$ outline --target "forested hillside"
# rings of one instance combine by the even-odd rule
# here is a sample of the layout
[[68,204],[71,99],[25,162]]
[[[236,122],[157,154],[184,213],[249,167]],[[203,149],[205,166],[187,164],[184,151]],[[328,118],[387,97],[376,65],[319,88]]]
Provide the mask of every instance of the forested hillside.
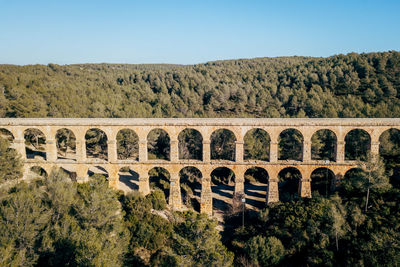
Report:
[[266,58],[220,61],[188,66],[172,65],[131,65],[109,64],[86,64],[61,66],[52,64],[46,66],[40,65],[18,66],[0,65],[0,117],[7,117],[400,117],[400,52],[338,55],[326,58],[294,57]]
[[[88,183],[79,184],[62,169],[46,174],[39,172],[22,182],[23,162],[17,152],[9,146],[14,139],[0,131],[0,266],[280,266],[400,266],[400,130],[390,129],[380,139],[380,158],[371,158],[369,134],[356,131],[345,138],[354,148],[346,151],[345,160],[357,160],[360,168],[349,171],[338,184],[326,168],[311,175],[312,199],[298,198],[299,175],[294,168],[279,175],[280,202],[242,211],[241,197],[233,194],[226,206],[223,225],[203,214],[197,213],[199,205],[195,196],[202,178],[192,170],[185,170],[180,178],[183,203],[188,211],[176,212],[168,209],[169,175],[160,168],[153,168],[149,173],[151,193],[145,197],[137,192],[126,193],[108,188],[107,175],[91,173]],[[123,65],[119,64],[41,65],[22,66],[0,65],[0,117],[400,117],[400,52],[338,55],[327,58],[291,57],[220,61],[188,66],[178,65]],[[269,160],[269,137],[257,128],[245,140],[244,159]],[[280,160],[302,160],[302,138],[294,131],[286,131],[280,135]],[[335,161],[336,138],[327,131],[313,137],[312,159]],[[211,141],[212,159],[233,160],[235,137],[221,130]],[[148,159],[169,159],[170,139],[166,133],[156,131],[148,136]],[[107,158],[107,138],[97,128],[86,132],[87,157]],[[118,159],[138,159],[138,137],[128,131],[117,134]],[[201,159],[202,140],[189,131],[181,136],[188,144],[178,146],[180,153],[188,159]],[[45,140],[43,133],[27,129],[24,134],[27,152],[44,152]],[[65,129],[57,133],[56,140],[60,155],[67,157],[68,152],[76,151],[76,139]],[[211,173],[212,187],[232,186],[232,172],[227,168]],[[254,168],[245,174],[245,187],[254,182],[268,183],[268,176],[263,168]]]

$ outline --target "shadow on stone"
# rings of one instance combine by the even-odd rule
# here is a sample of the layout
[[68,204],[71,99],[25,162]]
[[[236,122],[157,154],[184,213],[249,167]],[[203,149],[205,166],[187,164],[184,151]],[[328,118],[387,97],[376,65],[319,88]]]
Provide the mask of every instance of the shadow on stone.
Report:
[[26,155],[27,159],[34,159],[38,156],[44,158],[42,159],[46,160],[46,152],[39,151],[35,150],[33,150],[27,147],[26,150]]
[[131,170],[128,171],[130,172],[124,172],[119,174],[119,179],[121,183],[122,183],[131,190],[139,190],[139,185],[138,187],[139,179],[139,174]]

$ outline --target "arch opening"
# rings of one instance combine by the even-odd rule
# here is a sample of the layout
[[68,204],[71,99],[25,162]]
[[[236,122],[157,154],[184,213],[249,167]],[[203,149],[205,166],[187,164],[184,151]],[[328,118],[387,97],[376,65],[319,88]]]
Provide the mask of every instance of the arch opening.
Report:
[[0,137],[6,140],[10,143],[12,143],[14,141],[14,137],[12,133],[8,130],[4,128],[0,128]]
[[304,140],[302,134],[297,130],[292,128],[284,130],[280,133],[278,142],[279,144],[279,154],[278,159],[281,160],[289,160],[302,161],[303,157],[303,144]]
[[235,146],[236,138],[233,132],[229,130],[225,129],[220,129],[215,131],[214,131],[211,136],[211,160],[224,160],[235,161]]
[[139,157],[139,140],[138,136],[133,130],[129,129],[121,129],[117,134],[116,138],[117,144],[117,156],[118,160],[133,160],[138,161]]
[[96,158],[104,160],[108,160],[108,146],[107,142],[108,140],[107,136],[105,132],[97,128],[92,128],[87,131],[85,136],[86,146],[86,152],[87,158]]
[[182,201],[186,207],[194,209],[195,211],[200,212],[200,208],[201,188],[202,188],[201,184],[202,174],[200,170],[195,167],[189,166],[184,168],[179,172],[180,178],[180,182]]
[[91,166],[90,168],[89,166],[87,173],[89,178],[102,179],[108,180],[109,175],[107,170],[104,167],[100,166]]
[[77,182],[77,175],[76,171],[69,169],[71,168],[60,167],[59,169],[64,175],[69,177],[73,182]]
[[133,170],[129,167],[124,167],[120,168],[119,173],[118,172],[119,178],[118,189],[124,192],[125,194],[132,191],[139,190],[139,177],[138,173]]
[[55,140],[56,138],[57,154],[57,159],[68,159],[76,161],[76,139],[75,135],[71,130],[64,128],[57,130]]
[[339,191],[340,195],[343,199],[352,198],[357,197],[355,198],[364,197],[366,192],[365,188],[365,185],[368,180],[368,175],[365,171],[360,168],[352,168],[346,172],[341,182]]
[[155,167],[148,171],[150,186],[151,190],[157,190],[157,189],[163,192],[165,200],[166,200],[167,204],[169,200],[170,188],[170,179],[171,177],[169,172],[165,168],[159,167]]
[[370,136],[365,130],[359,129],[356,129],[352,130],[346,135],[345,140],[345,160],[360,160],[364,161],[367,159],[369,152],[370,154],[371,141]]
[[148,155],[148,159],[151,160],[159,159],[162,160],[170,160],[170,138],[168,134],[165,130],[159,129],[154,129],[149,132],[149,133],[147,137]]
[[379,153],[383,160],[385,165],[386,174],[390,175],[390,181],[393,186],[400,189],[400,130],[391,128],[382,133],[379,139]]
[[28,181],[29,179],[42,178],[46,178],[48,177],[48,173],[42,167],[38,166],[32,166],[29,170],[28,177]]
[[334,132],[330,130],[326,129],[322,129],[317,131],[313,134],[313,135],[311,139],[312,144],[311,145],[311,159],[314,160],[323,160],[336,161],[336,156],[337,138]]
[[278,175],[279,181],[278,185],[279,195],[279,200],[283,202],[291,201],[296,200],[299,198],[300,183],[302,176],[300,172],[297,168],[291,167],[287,167],[280,171]]
[[254,167],[247,170],[244,175],[245,180],[244,189],[246,197],[246,208],[255,209],[261,209],[265,207],[266,203],[266,197],[268,185],[268,181],[269,177],[268,172],[263,168],[258,167]]
[[40,159],[46,160],[46,138],[43,132],[38,129],[34,128],[29,128],[24,131],[25,146],[26,152],[26,157],[29,159]]
[[200,132],[194,129],[189,128],[182,130],[178,136],[179,148],[179,159],[183,159],[202,160],[202,146],[203,138]]
[[219,219],[217,220],[223,220],[224,216],[228,215],[232,213],[232,208],[234,192],[234,188],[235,174],[232,170],[226,167],[218,167],[211,172],[211,187],[212,193],[213,211],[214,215]]
[[336,189],[336,182],[335,175],[330,169],[326,168],[318,168],[312,172],[311,177],[311,188],[312,196],[318,195],[326,197],[328,197],[334,193]]
[[244,160],[254,160],[269,161],[270,147],[270,136],[265,130],[258,128],[252,129],[248,131],[244,137]]

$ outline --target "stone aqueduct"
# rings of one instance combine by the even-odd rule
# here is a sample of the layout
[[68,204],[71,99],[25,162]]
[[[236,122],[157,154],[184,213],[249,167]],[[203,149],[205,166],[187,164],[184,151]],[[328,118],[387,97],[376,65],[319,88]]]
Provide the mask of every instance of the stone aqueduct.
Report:
[[[108,172],[109,185],[114,188],[118,187],[119,177],[118,172],[123,167],[130,166],[139,176],[139,191],[146,195],[150,192],[148,171],[155,167],[164,167],[170,174],[170,187],[169,206],[174,209],[180,209],[182,205],[179,177],[179,173],[182,168],[189,166],[197,168],[202,174],[200,205],[200,209],[202,213],[212,214],[211,172],[218,167],[227,167],[235,173],[235,180],[234,193],[240,193],[244,192],[244,174],[249,168],[258,167],[265,169],[269,175],[266,203],[279,201],[278,180],[278,175],[280,171],[288,167],[293,167],[299,170],[302,178],[299,184],[299,192],[301,197],[311,197],[311,188],[310,181],[311,173],[318,168],[326,168],[332,171],[336,177],[343,177],[348,170],[356,167],[356,162],[345,160],[345,137],[351,130],[358,129],[366,131],[370,137],[370,149],[372,154],[379,154],[379,138],[383,132],[391,128],[400,129],[400,119],[352,119],[348,118],[326,119],[251,119],[243,118],[229,119],[225,118],[209,119],[192,118],[150,119],[74,119],[49,118],[41,119],[19,119],[1,118],[0,127],[12,133],[13,137],[12,147],[19,152],[24,160],[25,172],[29,171],[32,166],[39,166],[48,173],[55,167],[74,169],[77,175],[77,181],[82,182],[87,180],[88,169],[93,166],[100,166]],[[270,135],[270,161],[244,160],[244,136],[248,131],[256,128],[263,129]],[[278,160],[278,140],[280,133],[287,129],[296,129],[303,135],[303,156],[302,161],[296,161]],[[230,130],[236,137],[234,161],[210,160],[210,138],[213,132],[219,129]],[[336,136],[336,161],[311,160],[311,138],[314,133],[324,129],[332,131]],[[196,129],[203,137],[202,160],[185,160],[179,159],[178,150],[178,134],[185,129]],[[170,160],[148,160],[147,139],[148,133],[154,129],[161,129],[167,132],[170,138]],[[122,129],[131,129],[136,133],[139,139],[139,160],[119,160],[117,156],[116,135]],[[98,128],[107,134],[108,156],[107,161],[103,160],[87,158],[86,151],[85,135],[88,129]],[[24,131],[29,128],[34,128],[43,132],[46,138],[46,159],[27,159],[25,146]],[[76,161],[57,159],[57,149],[55,140],[56,132],[64,128],[68,129],[74,133],[76,140]]]

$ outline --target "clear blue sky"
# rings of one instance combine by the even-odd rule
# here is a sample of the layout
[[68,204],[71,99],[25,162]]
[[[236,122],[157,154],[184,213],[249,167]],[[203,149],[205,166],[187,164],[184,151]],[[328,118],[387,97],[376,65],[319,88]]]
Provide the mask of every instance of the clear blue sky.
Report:
[[107,62],[112,63],[170,63],[191,64],[223,59],[302,55],[303,56],[328,56],[341,53],[400,50],[400,0],[349,0],[345,1],[323,0],[249,0],[237,1],[213,0],[162,1],[82,0],[50,0],[44,1],[0,0],[0,64],[43,64],[54,63],[59,64]]

